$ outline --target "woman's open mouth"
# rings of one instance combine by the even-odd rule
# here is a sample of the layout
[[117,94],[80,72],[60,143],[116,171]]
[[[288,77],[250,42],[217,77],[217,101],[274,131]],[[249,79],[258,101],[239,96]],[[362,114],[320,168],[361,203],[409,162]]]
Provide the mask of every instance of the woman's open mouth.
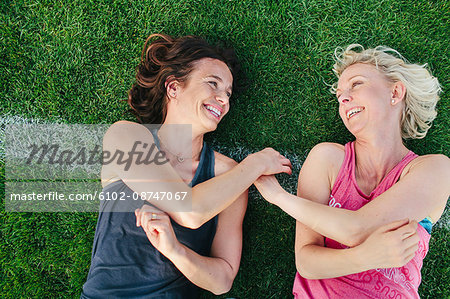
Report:
[[364,107],[356,107],[352,109],[348,111],[347,110],[346,117],[347,115],[347,119],[349,119],[360,112],[364,110]]
[[204,104],[205,109],[218,120],[220,120],[220,117],[222,113],[223,112],[213,106],[208,104]]

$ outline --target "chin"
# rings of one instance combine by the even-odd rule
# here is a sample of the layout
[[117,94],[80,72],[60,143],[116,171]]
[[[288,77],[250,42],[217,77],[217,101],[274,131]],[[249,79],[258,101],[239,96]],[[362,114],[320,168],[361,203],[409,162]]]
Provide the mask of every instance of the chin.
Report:
[[218,123],[208,122],[206,123],[204,123],[203,126],[205,133],[205,134],[211,132],[215,131],[217,129],[218,125]]
[[217,124],[214,126],[210,126],[206,128],[207,130],[207,132],[212,132],[216,130],[218,126]]

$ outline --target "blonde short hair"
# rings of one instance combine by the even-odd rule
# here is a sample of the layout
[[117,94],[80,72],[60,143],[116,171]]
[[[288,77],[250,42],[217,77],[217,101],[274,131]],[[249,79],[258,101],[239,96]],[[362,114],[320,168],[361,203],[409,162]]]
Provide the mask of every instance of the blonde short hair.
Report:
[[[334,55],[335,57],[335,63],[333,67],[333,71],[338,78],[346,68],[354,64],[359,63],[372,64],[385,75],[388,80],[392,82],[396,82],[400,81],[405,85],[406,89],[405,103],[400,124],[401,128],[402,138],[407,139],[407,138],[418,139],[425,137],[426,134],[437,114],[436,109],[436,105],[439,98],[439,94],[442,90],[438,81],[427,69],[427,64],[421,65],[409,63],[406,59],[395,50],[391,48],[383,46],[377,46],[376,48],[366,49],[362,46],[358,44],[351,44],[345,50],[340,47],[336,48]],[[337,81],[331,88],[332,93],[336,93]]]

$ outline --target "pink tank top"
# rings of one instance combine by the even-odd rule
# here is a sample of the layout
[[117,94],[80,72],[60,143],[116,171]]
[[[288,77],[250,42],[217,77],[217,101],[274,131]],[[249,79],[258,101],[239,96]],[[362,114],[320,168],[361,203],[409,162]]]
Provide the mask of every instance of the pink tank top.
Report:
[[[294,283],[293,292],[295,298],[390,298],[396,299],[405,298],[419,298],[418,290],[421,280],[421,275],[420,271],[423,264],[423,260],[427,253],[430,235],[422,226],[418,225],[418,233],[420,238],[419,247],[413,259],[403,267],[384,269],[376,269],[363,272],[330,279],[321,279],[313,280],[303,278],[297,271]],[[355,177],[355,159],[354,142],[350,142],[345,145],[345,157],[332,190],[328,205],[333,207],[351,210],[357,210],[384,192],[397,182],[405,166],[418,156],[411,151],[395,166],[375,189],[368,195],[364,194],[357,185]],[[325,246],[330,248],[343,249],[347,247],[331,239],[325,237]]]

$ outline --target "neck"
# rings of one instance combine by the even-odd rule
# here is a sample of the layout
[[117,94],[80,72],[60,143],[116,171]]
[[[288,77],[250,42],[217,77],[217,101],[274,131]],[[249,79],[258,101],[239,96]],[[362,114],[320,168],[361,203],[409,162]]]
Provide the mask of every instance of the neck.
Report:
[[180,124],[168,123],[164,122],[160,129],[158,133],[160,139],[163,146],[167,148],[171,153],[184,158],[190,158],[194,161],[198,161],[200,158],[200,153],[202,149],[203,145],[203,138],[204,134],[199,134],[195,132],[193,127],[189,125],[185,124]]
[[399,163],[408,152],[408,149],[403,145],[400,133],[394,135],[390,132],[383,131],[377,136],[371,136],[368,138],[356,138],[355,144],[356,166],[356,170],[359,177],[375,180],[379,183],[385,177],[387,173]]

